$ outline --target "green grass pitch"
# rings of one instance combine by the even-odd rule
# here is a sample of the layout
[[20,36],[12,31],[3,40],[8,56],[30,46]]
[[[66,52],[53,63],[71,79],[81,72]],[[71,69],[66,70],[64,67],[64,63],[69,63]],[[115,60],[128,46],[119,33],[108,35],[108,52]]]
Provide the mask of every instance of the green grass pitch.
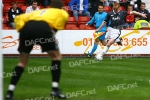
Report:
[[[105,58],[101,61],[97,63],[91,62],[91,64],[88,62],[93,59],[81,58],[63,58],[62,61],[62,72],[61,81],[59,86],[62,90],[63,93],[67,94],[70,98],[66,99],[69,100],[150,100],[150,58],[124,58],[111,61],[111,59],[109,58]],[[29,68],[30,68],[34,69],[35,67],[44,66],[50,66],[52,61],[48,58],[30,58],[30,60],[27,67],[24,72],[15,90],[15,100],[38,100],[37,97],[49,97],[50,92],[51,88],[51,75],[50,71],[41,71],[33,73],[29,72]],[[16,65],[18,61],[18,58],[4,58],[4,71],[6,76],[6,73],[11,73],[13,69]],[[4,97],[5,95],[10,81],[10,77],[5,77],[4,80]],[[122,87],[116,87],[120,84],[125,84],[126,89],[120,88]],[[77,91],[84,91],[84,95],[80,94],[76,95]],[[78,64],[81,60],[86,62],[86,64],[82,63],[83,64]],[[92,90],[95,89],[95,93],[93,93],[87,92]],[[136,86],[131,87],[131,84],[135,83],[136,82]],[[108,86],[114,88],[109,88],[113,91],[108,91],[108,90]],[[49,99],[44,98],[40,100],[47,100]],[[72,66],[73,62],[74,62],[75,66]],[[130,88],[127,88],[129,85],[130,84]]]

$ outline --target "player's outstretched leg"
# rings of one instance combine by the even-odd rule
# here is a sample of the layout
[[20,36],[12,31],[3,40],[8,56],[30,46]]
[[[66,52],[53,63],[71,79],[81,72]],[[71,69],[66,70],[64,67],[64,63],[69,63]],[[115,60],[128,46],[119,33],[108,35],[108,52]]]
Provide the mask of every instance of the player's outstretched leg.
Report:
[[103,55],[106,54],[110,47],[114,42],[115,40],[114,39],[110,39],[104,48],[104,50],[98,55],[102,56],[100,57],[103,58]]
[[52,66],[51,70],[52,76],[52,86],[51,97],[53,98],[57,97],[62,99],[66,99],[66,96],[65,95],[61,93],[60,89],[58,87],[60,79],[61,73],[61,58],[60,51],[59,50],[55,50],[53,51],[49,51],[48,53],[49,55],[52,59],[52,63],[51,68]]
[[8,100],[14,100],[14,96],[13,95],[15,87],[17,84],[21,76],[28,61],[29,55],[30,54],[22,53],[20,55],[20,60],[16,67],[14,68],[12,78],[11,76],[11,81],[9,85],[7,93],[5,99]]

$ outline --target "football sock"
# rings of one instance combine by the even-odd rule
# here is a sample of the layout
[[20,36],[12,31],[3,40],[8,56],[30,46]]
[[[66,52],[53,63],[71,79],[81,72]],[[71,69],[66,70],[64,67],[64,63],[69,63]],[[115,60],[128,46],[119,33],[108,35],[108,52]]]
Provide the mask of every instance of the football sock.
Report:
[[24,68],[20,66],[16,66],[13,72],[16,72],[12,74],[14,75],[12,75],[10,84],[8,88],[9,93],[10,92],[14,91],[15,87],[19,80],[24,70]]
[[52,90],[53,90],[57,91],[58,89],[58,82],[52,82]]
[[104,49],[101,54],[103,56],[106,52],[107,54],[107,52],[109,49],[109,47],[105,46]]
[[57,91],[58,90],[58,86],[60,79],[61,71],[60,67],[61,65],[61,61],[59,60],[53,60],[52,63],[52,68],[53,66],[58,67],[56,69],[52,69],[51,71],[52,75],[52,89]]
[[94,43],[94,45],[90,54],[91,57],[97,48],[98,46],[99,45]]

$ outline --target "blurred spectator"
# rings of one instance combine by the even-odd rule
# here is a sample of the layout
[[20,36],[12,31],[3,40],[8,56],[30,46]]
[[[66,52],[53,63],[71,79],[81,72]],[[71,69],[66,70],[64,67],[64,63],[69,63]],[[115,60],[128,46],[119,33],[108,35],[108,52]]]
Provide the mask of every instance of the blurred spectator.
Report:
[[140,20],[140,16],[137,16],[136,14],[135,18],[135,22],[136,22],[134,26],[134,29],[149,28],[150,28],[150,23],[145,20]]
[[51,0],[42,0],[42,5],[45,9],[47,7],[45,6],[50,6],[50,4]]
[[109,0],[109,5],[112,9],[113,5],[113,3],[118,2],[119,4],[119,0]]
[[100,3],[103,3],[104,6],[109,6],[109,4],[108,0],[98,0],[100,5]]
[[147,15],[147,18],[142,18],[144,17],[139,18],[142,20],[145,20],[149,22],[150,20],[150,15],[148,10],[144,8],[146,8],[146,5],[143,1],[140,5],[140,8],[138,9],[136,9],[136,11]]
[[89,5],[87,4],[89,4],[88,1],[89,0],[71,0],[71,3],[70,1],[69,6],[73,12],[73,16],[77,19],[75,20],[78,21],[78,16],[86,16],[90,17],[90,12],[88,12]]
[[135,8],[140,8],[141,0],[127,0],[127,1],[126,5],[130,5],[129,4],[133,6],[135,10]]
[[125,16],[126,20],[125,18],[125,24],[123,26],[124,29],[129,28],[133,28],[134,26],[134,21],[135,23],[134,18],[134,14],[130,14],[130,11],[133,11],[133,6],[132,5],[128,5],[127,10],[128,11],[126,17]]
[[97,9],[98,5],[98,1],[100,0],[89,0],[89,10],[88,10],[90,13],[91,17],[93,17],[95,13],[95,12],[99,11]]
[[39,10],[38,6],[38,2],[36,0],[32,0],[31,4],[32,5],[26,8],[26,12],[24,13],[29,13],[30,12]]
[[12,2],[12,6],[9,10],[8,12],[9,24],[12,29],[16,28],[15,27],[14,22],[14,18],[18,15],[23,13],[23,11],[19,8],[17,7],[17,3],[16,2]]

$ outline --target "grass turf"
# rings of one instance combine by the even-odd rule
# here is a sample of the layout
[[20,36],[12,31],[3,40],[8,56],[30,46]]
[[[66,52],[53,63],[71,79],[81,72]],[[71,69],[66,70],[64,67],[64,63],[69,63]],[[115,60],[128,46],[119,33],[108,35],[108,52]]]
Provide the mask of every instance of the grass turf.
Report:
[[[83,58],[63,58],[62,61],[62,72],[61,81],[59,86],[63,91],[63,93],[67,93],[68,97],[71,97],[67,100],[150,100],[150,82],[149,84],[150,76],[150,58],[126,58],[114,60],[113,61],[109,58],[105,58],[103,61],[95,63],[93,62],[89,63],[92,58],[91,59]],[[51,75],[50,71],[41,71],[33,73],[29,69],[30,68],[34,69],[33,68],[41,66],[50,66],[51,61],[47,58],[30,58],[30,62],[29,60],[28,66],[25,70],[15,90],[15,100],[26,100],[24,99],[33,100],[40,100],[35,98],[39,97],[43,97],[41,100],[53,100],[44,98],[49,96],[51,88]],[[6,76],[6,73],[11,73],[13,69],[16,65],[18,61],[18,58],[4,58],[4,71]],[[126,84],[125,87],[127,88],[127,85],[135,83],[136,82],[137,83],[137,87],[131,87],[127,89],[124,89],[120,87],[118,90],[116,89],[113,91],[108,91],[108,86],[114,87],[120,84]],[[10,82],[10,77],[6,77],[5,79],[4,77],[4,96],[5,96],[8,86]],[[76,95],[76,91],[81,91],[84,90],[83,94],[88,94],[86,95],[80,95],[82,94]],[[79,64],[80,60],[85,60],[86,64],[82,63],[83,64]],[[95,89],[95,93],[91,93],[87,91],[92,90]],[[73,66],[73,63],[77,65]]]

